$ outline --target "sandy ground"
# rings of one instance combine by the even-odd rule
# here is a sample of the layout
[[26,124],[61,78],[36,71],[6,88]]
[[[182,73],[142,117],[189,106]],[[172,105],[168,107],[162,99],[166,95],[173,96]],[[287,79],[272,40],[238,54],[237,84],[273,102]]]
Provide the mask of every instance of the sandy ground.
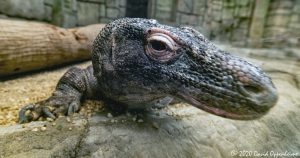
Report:
[[[18,119],[18,112],[21,107],[30,103],[34,103],[45,99],[49,97],[54,90],[57,83],[60,78],[68,69],[75,65],[70,65],[72,66],[67,66],[60,68],[55,69],[26,75],[18,78],[5,81],[0,83],[0,125],[9,125],[16,124]],[[102,103],[97,104],[93,104],[92,105],[90,101],[86,101],[82,112],[85,111],[90,112],[91,110],[96,108],[91,106],[97,106]],[[91,64],[91,62],[82,62],[84,63],[76,64],[77,68],[78,67],[84,68]]]

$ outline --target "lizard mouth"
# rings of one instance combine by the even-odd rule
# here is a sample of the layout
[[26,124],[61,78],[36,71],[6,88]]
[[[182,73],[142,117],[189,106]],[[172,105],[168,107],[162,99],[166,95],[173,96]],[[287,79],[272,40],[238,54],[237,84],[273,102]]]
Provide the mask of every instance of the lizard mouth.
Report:
[[250,120],[257,119],[263,116],[263,114],[253,113],[255,114],[240,114],[223,110],[223,109],[218,108],[209,106],[207,104],[197,100],[190,95],[182,93],[178,93],[182,98],[183,99],[188,103],[192,105],[209,113],[226,118],[240,120]]

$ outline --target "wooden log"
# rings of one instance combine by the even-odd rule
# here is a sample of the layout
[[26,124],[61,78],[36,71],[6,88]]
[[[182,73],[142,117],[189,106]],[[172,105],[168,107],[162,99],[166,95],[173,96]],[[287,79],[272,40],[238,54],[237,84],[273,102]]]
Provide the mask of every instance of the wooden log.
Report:
[[49,24],[33,22],[23,21],[0,20],[0,77],[6,76],[23,72],[45,68],[65,63],[76,61],[85,60],[90,58],[90,46],[97,35],[104,26],[104,24],[96,24],[83,27],[67,29],[57,27]]

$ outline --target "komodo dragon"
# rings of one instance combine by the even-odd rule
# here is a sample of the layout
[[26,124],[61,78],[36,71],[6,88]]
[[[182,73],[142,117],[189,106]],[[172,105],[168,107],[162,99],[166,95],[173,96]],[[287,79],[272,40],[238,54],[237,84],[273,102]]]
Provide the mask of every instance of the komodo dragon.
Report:
[[103,99],[111,101],[120,107],[128,109],[143,109],[160,108],[168,105],[174,99],[185,102],[210,113],[227,118],[245,120],[259,118],[268,112],[270,108],[274,106],[278,98],[277,91],[271,80],[261,69],[242,59],[219,49],[200,33],[189,27],[174,27],[163,25],[152,19],[130,18],[124,18],[113,21],[105,26],[94,41],[92,51],[92,65],[84,69],[73,67],[66,72],[59,81],[56,88],[51,97],[38,103],[25,106],[19,111],[19,122],[23,123],[38,119],[40,117],[49,117],[54,119],[61,113],[69,115],[80,110],[82,99]]

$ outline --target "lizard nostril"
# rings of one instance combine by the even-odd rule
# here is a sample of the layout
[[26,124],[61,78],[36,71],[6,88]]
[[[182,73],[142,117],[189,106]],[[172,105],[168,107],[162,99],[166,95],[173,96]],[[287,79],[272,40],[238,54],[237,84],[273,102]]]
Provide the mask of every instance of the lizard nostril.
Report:
[[251,93],[259,93],[263,91],[263,88],[258,86],[248,85],[244,85],[246,86],[243,86],[245,90]]
[[264,88],[258,85],[249,85],[239,84],[238,88],[239,92],[245,96],[251,97],[255,96],[259,96],[263,94],[264,92]]
[[264,107],[267,109],[275,105],[278,99],[278,95],[276,90],[274,86],[270,83],[265,83],[267,84],[258,85],[254,84],[248,85],[239,84],[238,89],[239,92],[247,98],[253,102],[258,106],[261,107],[257,110],[263,110],[262,107]]

